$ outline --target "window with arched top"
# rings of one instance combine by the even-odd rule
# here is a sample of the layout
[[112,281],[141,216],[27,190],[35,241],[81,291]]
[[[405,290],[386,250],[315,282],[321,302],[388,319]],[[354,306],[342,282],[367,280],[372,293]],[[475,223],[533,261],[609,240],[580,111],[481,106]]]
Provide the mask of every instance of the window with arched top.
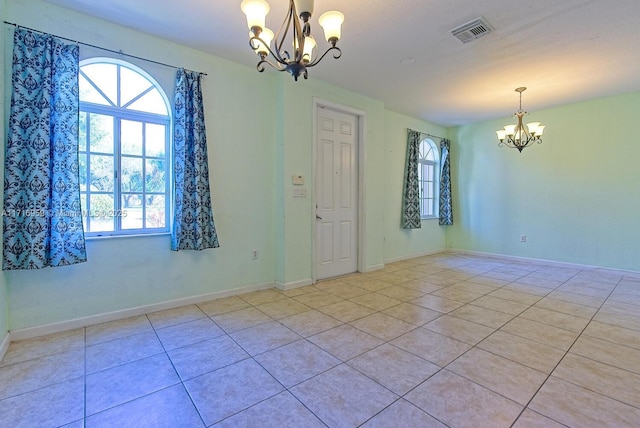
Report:
[[170,105],[164,91],[150,75],[132,64],[119,60],[107,58],[95,58],[81,62],[79,80],[80,115],[79,120],[79,158],[82,208],[85,233],[89,236],[125,235],[169,232],[170,213]]
[[420,191],[420,211],[422,219],[434,218],[438,218],[439,177],[439,171],[440,157],[438,149],[434,141],[428,138],[421,140],[420,147],[418,165],[418,176]]

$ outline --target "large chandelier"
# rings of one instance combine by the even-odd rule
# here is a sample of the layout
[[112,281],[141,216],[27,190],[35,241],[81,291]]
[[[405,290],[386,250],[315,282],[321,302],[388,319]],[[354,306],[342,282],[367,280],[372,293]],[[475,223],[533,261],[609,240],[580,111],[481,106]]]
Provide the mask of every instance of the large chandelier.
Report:
[[545,126],[540,124],[540,122],[533,122],[527,123],[526,129],[523,125],[522,119],[524,115],[529,113],[522,110],[522,92],[526,90],[526,87],[519,87],[514,90],[520,94],[520,106],[518,111],[514,115],[517,119],[517,124],[504,126],[504,129],[496,131],[500,146],[504,145],[511,148],[516,148],[520,153],[525,148],[534,143],[542,143],[542,137]]
[[[342,52],[336,45],[341,35],[341,26],[344,20],[344,15],[336,11],[327,12],[319,17],[319,24],[323,27],[325,36],[330,46],[322,55],[318,56],[316,42],[311,33],[311,26],[309,21],[313,13],[314,0],[289,0],[289,11],[275,37],[274,50],[270,46],[275,34],[265,26],[266,15],[270,12],[270,5],[264,0],[244,0],[241,5],[241,9],[245,13],[249,30],[250,46],[260,58],[257,67],[258,72],[263,72],[265,63],[280,71],[287,71],[297,80],[300,75],[307,79],[308,75],[307,69],[316,65],[332,50],[334,59],[340,58]],[[290,43],[290,53],[285,43]]]

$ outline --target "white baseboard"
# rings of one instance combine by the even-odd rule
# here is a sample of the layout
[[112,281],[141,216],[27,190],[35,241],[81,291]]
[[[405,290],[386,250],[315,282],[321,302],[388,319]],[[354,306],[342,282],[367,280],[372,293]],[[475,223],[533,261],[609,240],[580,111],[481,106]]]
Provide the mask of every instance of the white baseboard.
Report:
[[362,273],[366,273],[380,270],[384,269],[385,265],[386,264],[382,263],[380,264],[366,266],[362,272]]
[[408,260],[420,257],[432,255],[442,253],[448,250],[443,248],[441,249],[432,250],[415,253],[410,254],[397,257],[389,258],[384,260],[385,264]]
[[142,306],[95,315],[56,323],[16,330],[12,330],[9,335],[11,341],[22,340],[36,337],[70,330],[107,322],[145,314],[162,310],[171,309],[182,306],[204,302],[210,300],[243,294],[264,289],[273,288],[275,284],[271,282],[229,290],[215,292]]
[[276,283],[275,285],[279,290],[286,291],[300,287],[309,285],[313,284],[311,279],[305,279],[303,280],[285,283],[277,282]]
[[0,344],[0,360],[1,362],[8,349],[9,345],[11,341],[11,334],[12,333],[8,332],[7,333]]
[[600,266],[558,261],[552,260],[508,255],[496,253],[483,252],[470,250],[454,249],[448,249],[445,251],[455,254],[464,254],[492,258],[500,260],[521,262],[534,263],[548,266],[595,270],[617,272],[623,274],[636,276],[640,275],[640,272],[634,271]]

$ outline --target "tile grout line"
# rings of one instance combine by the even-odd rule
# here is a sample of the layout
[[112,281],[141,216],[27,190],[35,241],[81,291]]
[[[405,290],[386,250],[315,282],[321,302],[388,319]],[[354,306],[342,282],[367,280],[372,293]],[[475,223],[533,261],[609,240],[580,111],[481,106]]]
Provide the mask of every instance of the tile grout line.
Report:
[[[589,320],[589,321],[576,337],[560,359],[549,373],[541,384],[536,390],[527,403],[518,417],[511,426],[512,427],[522,415],[526,409],[528,409],[532,402],[546,383],[550,379],[557,368],[569,353],[577,341],[581,338],[585,331],[603,306],[619,284],[623,277],[621,277],[605,299],[601,304],[598,309]],[[543,414],[543,416],[560,423],[551,417]],[[571,279],[578,275],[578,273],[573,276],[562,284],[563,285]],[[534,412],[536,410],[530,409]],[[582,269],[579,273],[583,271]]]

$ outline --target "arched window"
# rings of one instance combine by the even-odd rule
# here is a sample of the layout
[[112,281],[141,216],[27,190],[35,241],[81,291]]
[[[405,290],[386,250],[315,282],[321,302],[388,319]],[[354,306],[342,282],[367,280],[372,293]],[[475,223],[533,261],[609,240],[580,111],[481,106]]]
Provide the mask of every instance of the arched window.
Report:
[[80,145],[79,152],[80,177],[84,227],[87,236],[128,235],[132,234],[168,232],[170,215],[170,106],[166,95],[152,77],[138,67],[123,61],[107,58],[95,58],[81,62],[79,79],[80,101],[79,136]]
[[422,219],[437,218],[438,214],[439,182],[439,166],[440,158],[438,149],[433,140],[426,138],[421,141],[418,164],[418,176],[420,188],[420,210]]

